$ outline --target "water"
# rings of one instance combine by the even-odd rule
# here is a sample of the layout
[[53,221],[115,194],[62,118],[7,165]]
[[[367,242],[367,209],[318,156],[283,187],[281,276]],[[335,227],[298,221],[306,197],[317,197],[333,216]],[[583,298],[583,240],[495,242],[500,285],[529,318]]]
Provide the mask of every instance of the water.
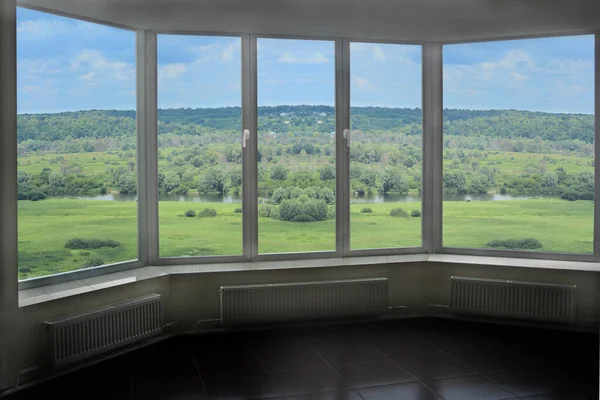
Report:
[[[242,202],[241,196],[214,194],[190,195],[173,195],[161,194],[158,201],[195,202],[209,202],[238,203]],[[355,204],[366,203],[405,202],[416,202],[421,200],[421,196],[417,195],[385,194],[374,194],[368,195],[366,194],[362,196],[356,195],[351,195],[351,202]],[[525,196],[514,196],[498,194],[480,194],[458,195],[447,195],[444,195],[444,201],[487,201],[510,200],[520,200],[532,198]],[[121,194],[106,194],[95,196],[85,196],[77,197],[78,199],[91,200],[128,201],[137,201],[137,195]]]

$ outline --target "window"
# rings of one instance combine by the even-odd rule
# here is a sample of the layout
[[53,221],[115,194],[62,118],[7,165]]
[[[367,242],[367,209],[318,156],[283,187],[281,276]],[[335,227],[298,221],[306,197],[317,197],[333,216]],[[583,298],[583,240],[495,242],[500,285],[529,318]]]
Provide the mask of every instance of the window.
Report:
[[158,93],[159,237],[160,256],[167,257],[225,255],[242,255],[242,158],[241,123],[241,39],[237,37],[219,37],[168,35],[158,35]]
[[258,39],[258,192],[259,198],[258,213],[259,253],[301,252],[335,250],[335,43],[330,41],[287,40],[276,39]]
[[350,171],[350,249],[392,248],[399,247],[421,247],[421,201],[420,197],[422,162],[421,61],[421,46],[389,44],[350,43],[351,120]]
[[448,247],[505,249],[554,252],[593,253],[594,140],[594,36],[578,36],[452,45],[444,46],[444,159],[443,246]]
[[17,12],[18,118],[18,266],[20,279],[35,277],[137,259],[135,63],[135,33],[19,8]]

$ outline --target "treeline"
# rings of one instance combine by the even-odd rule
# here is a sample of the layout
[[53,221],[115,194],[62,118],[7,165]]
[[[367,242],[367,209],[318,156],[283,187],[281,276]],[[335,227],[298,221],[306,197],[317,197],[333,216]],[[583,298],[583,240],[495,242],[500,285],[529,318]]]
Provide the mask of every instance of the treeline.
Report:
[[[444,110],[444,134],[455,136],[554,141],[569,141],[576,140],[590,144],[594,141],[594,115],[572,114],[557,114],[511,110]],[[103,110],[92,110],[51,114],[19,114],[17,129],[18,141],[55,141],[59,140],[112,138],[134,136],[136,128],[135,111]],[[237,107],[198,109],[158,109],[159,134],[194,135],[203,135],[217,131],[241,132],[241,109]],[[321,106],[275,106],[277,107],[258,107],[258,131],[281,133],[308,130],[314,132],[330,133],[335,129],[335,111],[333,107]],[[422,111],[416,108],[353,107],[351,111],[351,125],[353,130],[372,131],[383,131],[394,130],[401,133],[416,135],[421,133]]]

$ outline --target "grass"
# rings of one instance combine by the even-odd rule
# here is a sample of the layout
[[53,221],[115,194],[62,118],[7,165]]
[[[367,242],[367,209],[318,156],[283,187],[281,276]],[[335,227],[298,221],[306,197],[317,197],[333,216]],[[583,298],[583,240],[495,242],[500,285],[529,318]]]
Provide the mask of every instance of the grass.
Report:
[[[21,279],[58,273],[82,268],[90,259],[98,257],[108,263],[135,259],[137,252],[137,219],[136,202],[65,199],[50,199],[38,202],[19,201],[19,275]],[[483,247],[491,240],[519,239],[532,237],[540,241],[544,251],[591,253],[593,248],[593,201],[570,202],[556,199],[530,199],[486,202],[445,202],[443,242],[448,247]],[[159,202],[160,253],[162,257],[208,255],[238,255],[242,253],[242,214],[233,212],[241,205],[232,203]],[[389,216],[390,209],[400,207],[409,212],[420,208],[420,203],[400,203],[352,204],[350,219],[351,249],[406,247],[421,246],[421,218],[394,218]],[[319,251],[335,250],[335,220],[306,223],[288,222],[259,217],[259,252],[264,253]],[[115,240],[122,245],[113,248],[105,247],[97,249],[71,250],[65,248],[65,243],[72,238]],[[182,215],[190,208],[199,211],[207,207],[215,209],[218,216],[211,218],[187,218]],[[360,213],[365,206],[372,208],[373,213]]]

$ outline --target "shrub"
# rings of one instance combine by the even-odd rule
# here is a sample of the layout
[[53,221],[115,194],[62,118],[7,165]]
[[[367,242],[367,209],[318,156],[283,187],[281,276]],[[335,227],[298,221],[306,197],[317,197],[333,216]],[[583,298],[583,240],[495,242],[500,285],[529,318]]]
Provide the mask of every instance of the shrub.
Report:
[[187,195],[189,191],[189,189],[187,186],[183,186],[183,185],[177,187],[170,192],[170,194],[177,195]]
[[420,210],[415,210],[411,211],[410,215],[412,216],[410,217],[421,217],[421,213]]
[[196,216],[196,212],[195,211],[190,209],[191,210],[187,210],[184,214],[185,217],[194,217]]
[[236,208],[235,207],[234,213],[242,213],[242,208],[240,207]]
[[276,207],[268,204],[264,204],[260,206],[258,212],[260,217],[271,217],[271,215],[274,209],[276,209]]
[[395,217],[401,217],[405,218],[409,216],[408,212],[407,212],[401,208],[395,208],[390,211],[390,216]]
[[364,213],[371,213],[374,211],[370,208],[364,208],[359,212]]
[[32,201],[38,201],[46,199],[47,195],[41,192],[32,192],[28,194],[28,199]]
[[536,239],[532,238],[527,238],[523,239],[517,239],[495,240],[486,243],[486,247],[494,248],[517,249],[532,250],[542,248],[542,244]]
[[91,239],[73,238],[66,242],[65,248],[76,250],[87,249],[98,249],[104,247],[109,247],[113,248],[122,245],[118,242],[110,239],[106,240],[100,239]]
[[215,209],[211,208],[206,208],[196,214],[199,217],[215,217],[217,216],[217,212]]
[[335,179],[335,168],[332,166],[326,165],[320,169],[320,179],[323,180],[331,180]]
[[311,199],[307,195],[303,194],[296,199],[284,200],[281,203],[279,207],[279,213],[281,220],[296,222],[305,222],[322,221],[327,219],[329,212],[328,207],[324,200]]
[[83,268],[89,268],[103,265],[106,263],[102,258],[98,257],[92,257],[90,258],[85,260],[83,264]]
[[272,169],[270,176],[272,180],[286,180],[288,175],[288,172],[286,168],[278,165]]
[[21,267],[19,267],[18,270],[20,273],[28,273],[32,271],[33,270],[29,267],[23,266]]

